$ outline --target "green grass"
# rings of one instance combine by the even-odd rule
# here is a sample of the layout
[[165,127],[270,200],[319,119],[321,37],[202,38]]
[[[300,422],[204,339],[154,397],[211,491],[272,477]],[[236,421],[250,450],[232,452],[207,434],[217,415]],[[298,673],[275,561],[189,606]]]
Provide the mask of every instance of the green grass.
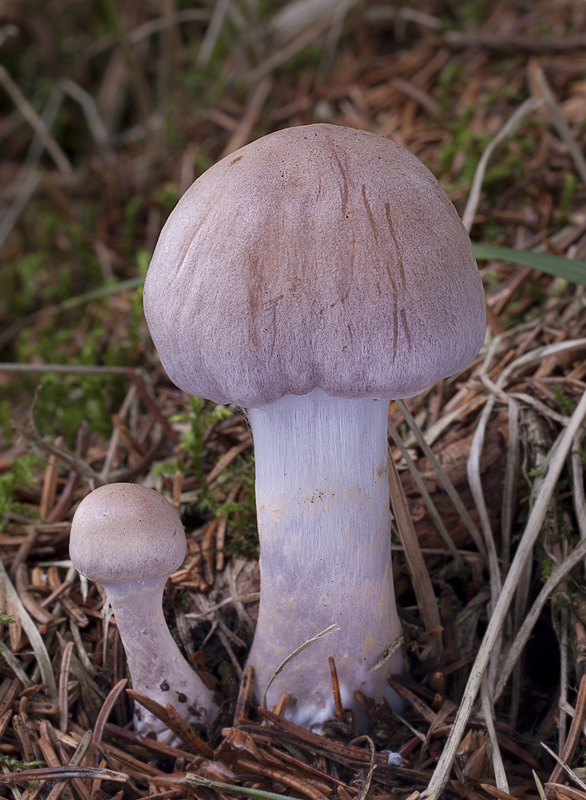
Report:
[[475,257],[479,260],[498,260],[529,267],[547,274],[564,279],[572,283],[586,285],[586,262],[552,255],[487,245],[473,244]]

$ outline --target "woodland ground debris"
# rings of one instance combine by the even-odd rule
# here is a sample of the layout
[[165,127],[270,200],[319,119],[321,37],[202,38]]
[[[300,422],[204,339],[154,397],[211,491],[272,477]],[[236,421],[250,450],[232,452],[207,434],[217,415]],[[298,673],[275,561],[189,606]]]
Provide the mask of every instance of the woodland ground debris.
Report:
[[[100,798],[173,797],[221,798],[234,790],[320,798],[418,798],[426,789],[449,735],[486,630],[529,521],[540,528],[499,628],[478,701],[453,752],[454,764],[442,798],[585,798],[582,769],[586,636],[583,542],[586,538],[585,451],[579,404],[586,387],[586,320],[583,284],[491,256],[480,264],[488,299],[489,336],[481,355],[467,371],[390,410],[404,450],[391,449],[434,591],[443,630],[425,630],[402,546],[397,514],[395,590],[404,626],[411,671],[393,684],[406,703],[402,720],[360,698],[373,720],[370,741],[353,742],[348,720],[340,713],[321,737],[281,718],[286,696],[274,711],[254,708],[245,663],[259,601],[248,423],[236,410],[190,401],[168,383],[152,350],[141,313],[140,283],[158,234],[176,200],[200,173],[223,155],[276,128],[325,121],[373,131],[405,145],[432,169],[469,225],[472,242],[573,259],[577,279],[586,254],[586,194],[581,156],[586,146],[586,6],[577,0],[527,5],[516,0],[454,4],[431,0],[415,8],[373,2],[313,3],[318,12],[308,23],[295,2],[177,4],[83,4],[51,0],[2,4],[0,11],[0,87],[2,292],[0,298],[0,467],[1,549],[0,796]],[[208,730],[184,730],[180,749],[135,734],[116,620],[103,617],[104,594],[82,584],[66,557],[71,514],[90,486],[116,480],[143,482],[163,492],[180,510],[188,535],[188,556],[164,595],[167,620],[185,656],[212,680],[224,703]],[[400,751],[406,766],[390,766],[387,750]],[[181,738],[176,718],[167,710],[167,724]],[[570,424],[576,432],[564,453]],[[548,487],[554,466],[560,477]]]

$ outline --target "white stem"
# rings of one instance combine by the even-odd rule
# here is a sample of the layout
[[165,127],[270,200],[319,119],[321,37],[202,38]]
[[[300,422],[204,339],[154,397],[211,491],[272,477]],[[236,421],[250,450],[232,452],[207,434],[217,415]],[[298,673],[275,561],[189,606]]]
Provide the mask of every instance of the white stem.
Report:
[[[162,610],[163,591],[167,577],[157,579],[108,584],[104,586],[114,612],[117,625],[123,642],[134,689],[154,700],[164,707],[170,702],[184,718],[191,722],[206,722],[215,712],[216,708],[211,691],[204,684],[184,658],[169,631]],[[154,732],[161,741],[171,740],[173,736],[163,724],[147,711],[137,706],[135,713],[135,727],[139,733]]]
[[352,693],[358,689],[377,700],[394,697],[385,679],[390,671],[401,670],[400,656],[373,673],[369,673],[385,649],[400,635],[391,573],[390,520],[387,467],[387,434],[388,400],[334,398],[317,389],[307,396],[286,396],[275,403],[248,411],[255,445],[257,510],[261,551],[261,595],[259,619],[250,659],[255,668],[259,696],[282,660],[304,642],[333,623],[339,624],[339,631],[311,645],[289,663],[271,686],[267,701],[274,704],[285,690],[293,694],[288,716],[303,725],[320,723],[334,714],[334,706],[328,656],[335,657],[344,706],[360,713]]

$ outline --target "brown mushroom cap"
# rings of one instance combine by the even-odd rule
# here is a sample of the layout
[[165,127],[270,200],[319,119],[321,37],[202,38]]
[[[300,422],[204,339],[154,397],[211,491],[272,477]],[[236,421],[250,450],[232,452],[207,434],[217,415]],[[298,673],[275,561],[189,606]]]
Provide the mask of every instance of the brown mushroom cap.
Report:
[[171,215],[160,236],[145,283],[144,306],[149,329],[167,373],[180,388],[193,395],[250,408],[270,403],[286,394],[303,395],[317,388],[333,396],[399,398],[413,395],[465,367],[478,352],[485,332],[485,297],[469,239],[455,209],[435,178],[414,155],[391,141],[367,132],[324,123],[281,130],[251,143],[214,165],[191,186]]
[[182,564],[186,553],[186,538],[182,524],[173,506],[157,492],[141,485],[126,483],[116,483],[103,486],[93,491],[82,500],[73,517],[70,538],[70,555],[75,568],[88,578],[102,584],[167,577]]

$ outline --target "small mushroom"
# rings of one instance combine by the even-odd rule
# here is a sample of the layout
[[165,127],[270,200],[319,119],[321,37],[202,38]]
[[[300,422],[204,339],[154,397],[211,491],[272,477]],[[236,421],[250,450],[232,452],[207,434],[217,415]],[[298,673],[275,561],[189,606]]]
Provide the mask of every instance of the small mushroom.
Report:
[[469,239],[451,202],[433,175],[409,152],[389,140],[367,132],[323,124],[283,129],[248,145],[213,166],[191,186],[172,213],[161,234],[145,281],[144,308],[151,335],[169,377],[187,393],[247,408],[254,440],[261,575],[260,615],[250,657],[255,669],[259,697],[281,661],[329,624],[338,623],[339,631],[314,643],[290,661],[271,685],[267,702],[274,703],[285,690],[292,695],[287,714],[299,724],[321,723],[335,711],[327,656],[335,657],[344,707],[360,712],[354,693],[393,700],[386,676],[401,669],[400,655],[375,670],[380,657],[400,633],[391,572],[390,517],[387,475],[387,426],[389,399],[410,397],[467,366],[482,345],[485,329],[485,298]]
[[[162,600],[164,587],[168,578],[183,562],[186,552],[186,538],[180,519],[171,504],[156,491],[140,485],[125,483],[115,483],[100,487],[85,497],[78,506],[72,521],[70,541],[70,556],[75,567],[81,574],[103,586],[113,610],[126,654],[133,688],[164,706],[169,702],[189,722],[206,722],[217,711],[212,694],[183,657],[170,633],[163,615]],[[138,708],[135,712],[135,727],[138,733],[154,733],[161,742],[173,741],[173,734],[151,713]]]

